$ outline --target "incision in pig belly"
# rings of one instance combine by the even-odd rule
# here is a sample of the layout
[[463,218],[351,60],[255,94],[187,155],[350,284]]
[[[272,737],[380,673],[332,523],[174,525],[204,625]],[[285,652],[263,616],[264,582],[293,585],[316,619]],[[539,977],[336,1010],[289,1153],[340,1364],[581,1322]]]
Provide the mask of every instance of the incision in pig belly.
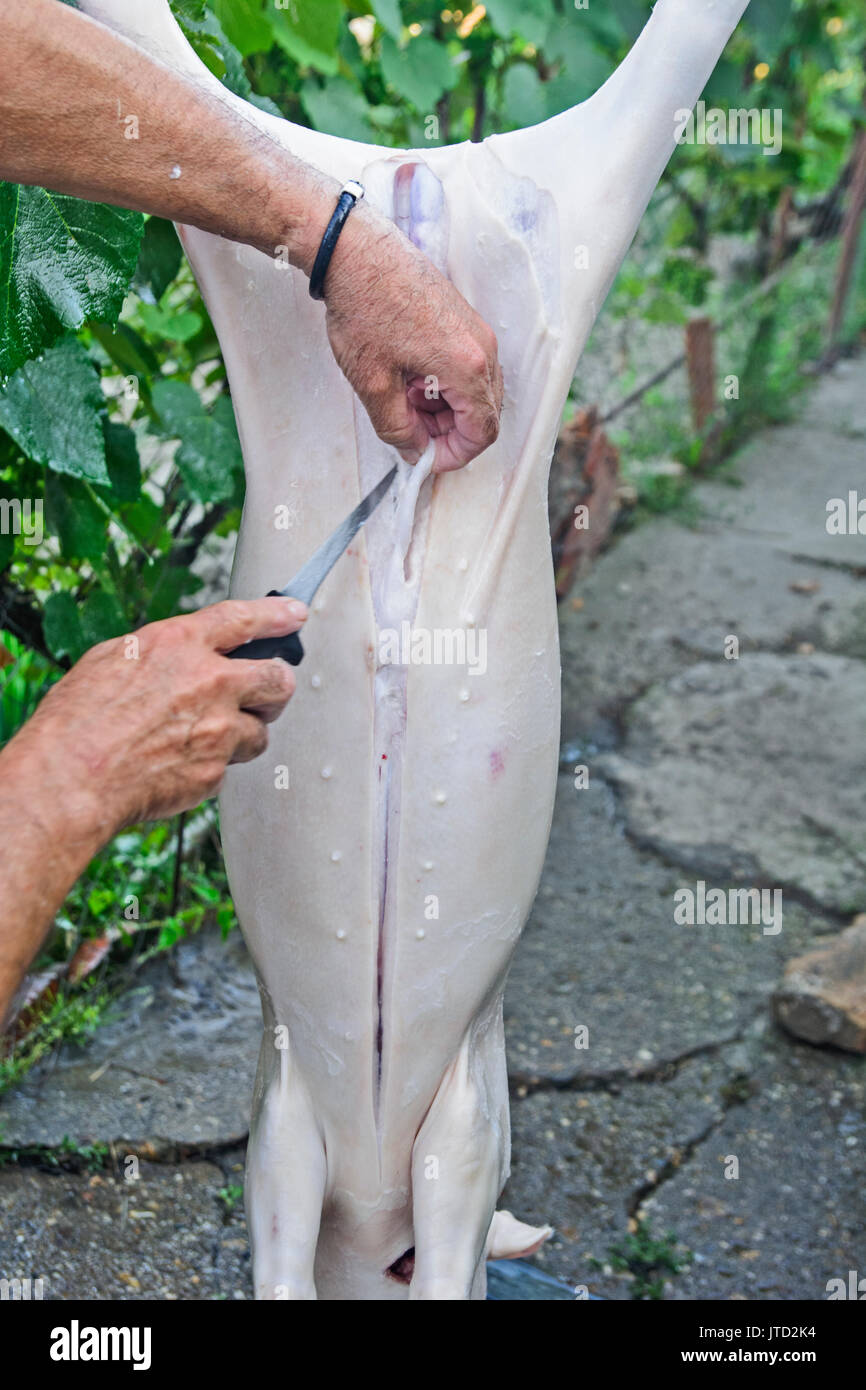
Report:
[[[400,785],[407,716],[406,698],[407,668],[400,662],[382,659],[390,634],[410,632],[415,616],[426,538],[432,467],[435,447],[432,443],[414,469],[399,459],[392,508],[388,505],[377,529],[366,538],[371,588],[377,632],[374,733],[376,792],[376,859],[378,870],[379,929],[377,954],[376,1095],[380,1094],[383,1035],[383,994],[388,936],[397,928],[393,891],[389,894],[389,865],[395,865],[399,851]],[[420,505],[422,489],[425,493],[425,505]]]

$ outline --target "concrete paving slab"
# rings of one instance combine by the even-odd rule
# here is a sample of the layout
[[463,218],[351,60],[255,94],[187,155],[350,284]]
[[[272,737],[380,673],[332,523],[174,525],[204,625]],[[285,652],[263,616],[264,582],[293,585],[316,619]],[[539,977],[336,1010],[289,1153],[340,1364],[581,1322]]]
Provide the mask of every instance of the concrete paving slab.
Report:
[[[689,1162],[644,1203],[644,1213],[654,1228],[682,1231],[695,1257],[687,1272],[671,1282],[665,1296],[677,1299],[827,1299],[829,1279],[847,1279],[850,1269],[866,1275],[866,1211],[863,1204],[866,1170],[863,1116],[866,1111],[866,1067],[863,1062],[773,1038],[757,1092],[744,1106],[731,1109],[718,1129]],[[738,1177],[724,1177],[735,1171],[728,1156],[736,1157]]]
[[734,661],[701,662],[649,692],[630,709],[623,751],[600,758],[601,768],[620,789],[630,834],[704,880],[721,877],[772,889],[794,889],[832,912],[852,913],[866,908],[866,664],[855,660],[821,654],[797,658],[754,652]]
[[636,848],[625,835],[610,788],[591,771],[589,788],[575,790],[573,777],[561,777],[550,846],[537,902],[520,942],[506,992],[506,1034],[512,1090],[542,1083],[593,1085],[623,1076],[658,1073],[672,1060],[735,1038],[765,1004],[786,961],[819,933],[832,930],[832,921],[789,903],[782,932],[775,937],[752,925],[700,928],[676,924],[674,894],[684,880],[683,872]]
[[240,1142],[248,1131],[251,1095],[261,1033],[258,994],[251,964],[239,936],[224,944],[218,933],[205,933],[179,945],[172,962],[158,958],[143,970],[134,987],[112,1006],[107,1020],[83,1048],[68,1046],[29,1073],[20,1087],[0,1098],[0,1146],[59,1146],[66,1136],[76,1144],[122,1140],[154,1143],[163,1149]]

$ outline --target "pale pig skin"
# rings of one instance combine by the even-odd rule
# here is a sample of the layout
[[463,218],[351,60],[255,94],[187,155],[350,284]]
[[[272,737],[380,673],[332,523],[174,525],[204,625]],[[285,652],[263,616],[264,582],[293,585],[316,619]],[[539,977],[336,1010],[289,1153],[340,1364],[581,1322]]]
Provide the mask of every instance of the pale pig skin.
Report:
[[[265,1020],[248,1158],[247,1199],[257,1297],[298,1299],[483,1299],[486,1256],[528,1253],[550,1234],[493,1211],[509,1168],[509,1117],[501,1002],[509,962],[535,893],[548,837],[557,767],[560,670],[546,502],[548,464],[577,359],[675,141],[675,113],[695,103],[748,0],[662,0],[620,70],[590,101],[540,126],[471,145],[399,153],[334,138],[278,120],[219,91],[270,136],[341,182],[351,177],[431,258],[497,333],[506,389],[499,439],[463,470],[428,478],[430,459],[401,467],[399,482],[314,600],[292,706],[273,727],[268,754],[229,773],[222,801],[223,838],[238,915],[260,979]],[[329,352],[323,305],[311,301],[303,274],[257,251],[187,228],[181,234],[223,346],[246,463],[247,496],[231,589],[235,596],[257,596],[285,580],[393,463]],[[216,91],[219,86],[191,52],[163,0],[83,0],[81,7]],[[380,665],[378,632],[406,621],[416,630],[459,629],[486,633],[486,672],[452,664]]]

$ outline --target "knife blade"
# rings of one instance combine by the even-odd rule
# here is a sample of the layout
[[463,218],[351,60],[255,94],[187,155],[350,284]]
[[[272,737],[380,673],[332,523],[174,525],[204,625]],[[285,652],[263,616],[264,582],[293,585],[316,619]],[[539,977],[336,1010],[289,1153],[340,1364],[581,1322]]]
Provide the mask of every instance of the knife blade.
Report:
[[[386,494],[397,472],[396,464],[361,501],[320,546],[282,590],[270,590],[268,596],[296,598],[309,605],[324,580],[353,539]],[[278,657],[293,665],[299,665],[305,653],[297,632],[285,636],[254,639],[231,650],[226,655],[233,659],[267,659]]]

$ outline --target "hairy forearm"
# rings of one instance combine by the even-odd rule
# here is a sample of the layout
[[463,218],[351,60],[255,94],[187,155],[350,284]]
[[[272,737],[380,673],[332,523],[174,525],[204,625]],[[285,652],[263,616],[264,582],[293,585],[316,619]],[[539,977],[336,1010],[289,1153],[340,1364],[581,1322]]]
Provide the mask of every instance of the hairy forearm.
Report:
[[68,774],[62,738],[54,737],[38,718],[19,733],[0,754],[0,1028],[19,983],[68,892],[88,863],[116,829],[109,807],[98,807],[90,790]]
[[[284,245],[292,262],[308,272],[333,204],[337,184],[298,160],[217,95],[166,67],[114,32],[55,0],[0,0],[0,34],[3,56],[0,78],[0,178],[156,214],[252,245],[271,254]],[[126,138],[128,115],[137,118],[137,139]]]
[[125,825],[167,817],[196,806],[217,792],[228,762],[245,762],[259,755],[267,745],[266,724],[281,714],[295,686],[291,668],[285,661],[228,661],[222,656],[248,640],[296,632],[307,616],[304,604],[266,598],[248,601],[229,601],[138,629],[134,647],[127,638],[112,639],[91,649],[44,697],[35,713],[0,754],[0,1026],[10,999],[68,891],[96,853]]

